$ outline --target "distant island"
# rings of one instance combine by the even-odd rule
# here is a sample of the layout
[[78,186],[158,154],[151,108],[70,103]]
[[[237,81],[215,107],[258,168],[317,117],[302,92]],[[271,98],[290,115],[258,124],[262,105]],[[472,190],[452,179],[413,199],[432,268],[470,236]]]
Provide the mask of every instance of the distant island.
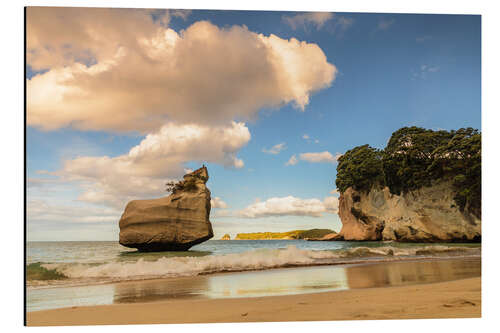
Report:
[[330,234],[336,234],[335,231],[328,229],[312,229],[308,230],[296,230],[285,232],[267,232],[245,233],[238,233],[235,238],[235,240],[271,240],[294,239],[319,239],[324,237]]

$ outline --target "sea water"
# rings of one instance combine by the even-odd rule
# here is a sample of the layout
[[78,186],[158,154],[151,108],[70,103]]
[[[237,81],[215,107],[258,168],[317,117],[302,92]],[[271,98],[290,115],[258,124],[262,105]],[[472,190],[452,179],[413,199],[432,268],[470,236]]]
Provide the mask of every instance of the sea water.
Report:
[[[191,248],[189,251],[155,252],[141,252],[121,246],[118,242],[111,241],[107,242],[27,242],[27,280],[29,286],[37,286],[102,282],[186,276],[232,271],[258,270],[282,267],[336,264],[364,261],[389,261],[423,257],[427,258],[457,256],[480,256],[480,244],[428,244],[385,242],[356,242],[334,241],[328,242],[297,240],[210,240]],[[53,276],[59,276],[54,281]],[[49,272],[54,274],[41,274]]]
[[[389,282],[393,285],[400,280],[406,283],[433,282],[480,275],[480,244],[427,244],[384,242],[347,242],[337,241],[325,242],[298,240],[210,240],[183,252],[163,252],[143,253],[122,246],[115,242],[27,242],[27,311],[79,305],[90,305],[140,301],[150,301],[188,297],[252,297],[348,289],[366,285],[375,286]],[[366,271],[368,279],[354,279],[353,273],[360,264],[366,270],[369,263],[372,271]],[[442,259],[454,259],[445,264]],[[418,261],[426,258],[426,262]]]

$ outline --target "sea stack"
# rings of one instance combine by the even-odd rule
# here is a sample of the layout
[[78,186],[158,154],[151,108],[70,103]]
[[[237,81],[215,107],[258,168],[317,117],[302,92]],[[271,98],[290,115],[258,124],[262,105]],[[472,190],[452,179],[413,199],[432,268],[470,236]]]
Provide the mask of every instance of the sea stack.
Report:
[[159,199],[143,200],[133,200],[127,204],[119,222],[120,231],[119,238],[119,243],[124,246],[137,249],[141,251],[185,251],[195,245],[203,242],[213,237],[212,225],[209,220],[211,194],[205,183],[209,180],[207,168],[203,167],[185,175],[171,195]]

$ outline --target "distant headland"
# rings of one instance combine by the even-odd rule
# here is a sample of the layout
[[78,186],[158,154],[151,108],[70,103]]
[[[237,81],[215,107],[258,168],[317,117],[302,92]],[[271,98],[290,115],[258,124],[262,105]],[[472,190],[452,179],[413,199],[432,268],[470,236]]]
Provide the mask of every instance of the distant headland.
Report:
[[327,229],[312,229],[308,230],[296,230],[285,232],[267,232],[245,233],[238,233],[235,238],[235,240],[267,240],[306,239],[319,239],[324,237],[327,235],[336,234],[333,230]]

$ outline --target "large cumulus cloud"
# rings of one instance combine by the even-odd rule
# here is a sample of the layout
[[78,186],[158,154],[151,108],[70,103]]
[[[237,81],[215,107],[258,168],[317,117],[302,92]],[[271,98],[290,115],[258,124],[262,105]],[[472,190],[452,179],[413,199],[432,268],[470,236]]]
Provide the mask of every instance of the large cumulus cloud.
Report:
[[244,26],[218,27],[207,21],[196,22],[180,32],[168,27],[172,15],[184,18],[189,13],[161,10],[29,7],[27,11],[27,63],[37,74],[27,81],[27,124],[47,131],[68,127],[80,130],[119,132],[138,132],[146,136],[144,140],[126,154],[118,156],[86,156],[64,161],[62,168],[52,174],[59,175],[61,181],[78,182],[83,188],[79,200],[121,208],[128,200],[163,195],[165,181],[182,176],[187,162],[210,162],[234,168],[242,168],[245,162],[236,155],[250,140],[250,133],[244,121],[257,117],[259,109],[278,107],[290,103],[303,112],[312,93],[331,85],[338,71],[317,44],[271,35],[267,36],[250,31]]
[[45,10],[31,7],[28,12],[27,42],[28,64],[36,68],[49,70],[32,78],[27,84],[27,124],[49,130],[69,126],[84,130],[136,131],[146,133],[157,130],[167,121],[218,125],[234,120],[252,119],[262,107],[278,107],[290,102],[303,111],[313,92],[329,86],[335,78],[337,70],[328,60],[318,45],[292,39],[283,39],[274,35],[265,36],[248,30],[244,25],[220,28],[206,21],[196,22],[183,31],[178,32],[165,26],[161,19],[153,20],[150,12],[135,10],[71,9]]

